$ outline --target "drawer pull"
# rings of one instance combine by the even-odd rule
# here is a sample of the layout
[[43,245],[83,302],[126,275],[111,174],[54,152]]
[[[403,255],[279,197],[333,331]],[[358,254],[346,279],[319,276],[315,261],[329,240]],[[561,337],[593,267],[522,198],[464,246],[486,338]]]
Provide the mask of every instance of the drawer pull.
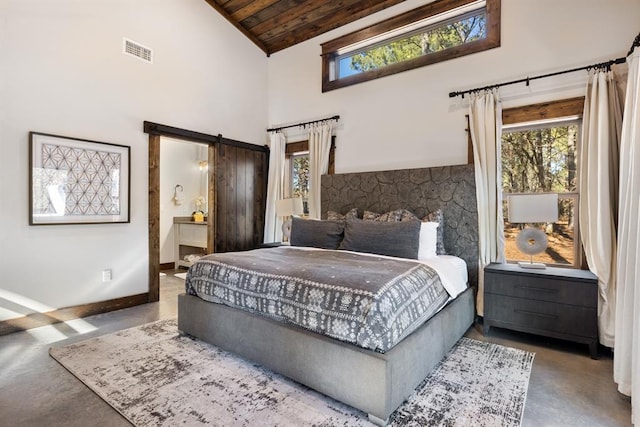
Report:
[[520,285],[516,285],[515,288],[540,292],[551,293],[558,293],[558,289],[553,289],[534,287]]
[[525,310],[514,309],[514,312],[524,314],[536,316],[545,318],[554,319],[558,319],[558,316],[545,314],[533,312]]

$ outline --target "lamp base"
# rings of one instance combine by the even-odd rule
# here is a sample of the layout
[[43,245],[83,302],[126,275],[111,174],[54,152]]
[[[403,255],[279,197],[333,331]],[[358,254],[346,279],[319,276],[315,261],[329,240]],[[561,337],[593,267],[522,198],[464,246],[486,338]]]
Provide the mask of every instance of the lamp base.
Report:
[[288,217],[288,219],[283,220],[282,227],[282,232],[283,236],[282,240],[283,242],[287,242],[290,240],[292,223],[292,219]]
[[519,262],[518,263],[519,267],[527,269],[545,269],[546,265],[542,263],[537,263],[521,261]]

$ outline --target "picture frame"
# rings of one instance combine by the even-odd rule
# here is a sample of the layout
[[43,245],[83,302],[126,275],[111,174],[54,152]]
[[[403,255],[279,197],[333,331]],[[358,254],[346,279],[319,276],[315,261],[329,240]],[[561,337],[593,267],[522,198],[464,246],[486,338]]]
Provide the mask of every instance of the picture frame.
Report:
[[36,225],[130,223],[130,147],[121,145],[36,132],[29,132],[29,225]]

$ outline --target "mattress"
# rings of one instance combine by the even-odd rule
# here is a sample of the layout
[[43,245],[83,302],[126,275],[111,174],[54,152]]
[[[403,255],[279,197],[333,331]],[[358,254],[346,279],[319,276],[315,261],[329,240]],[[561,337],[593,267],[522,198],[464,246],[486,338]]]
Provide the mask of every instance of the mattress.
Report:
[[466,287],[455,261],[440,257],[420,262],[413,260],[352,252],[292,247],[282,247],[242,252],[213,254],[202,258],[188,270],[186,284],[186,291],[205,300],[260,314],[375,351],[386,352],[437,312]]

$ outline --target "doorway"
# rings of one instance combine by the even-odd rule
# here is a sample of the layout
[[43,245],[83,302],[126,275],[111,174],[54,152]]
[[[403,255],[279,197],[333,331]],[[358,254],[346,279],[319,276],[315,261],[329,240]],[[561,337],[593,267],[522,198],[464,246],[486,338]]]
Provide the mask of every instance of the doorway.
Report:
[[263,239],[268,170],[269,149],[267,147],[226,138],[221,135],[215,136],[144,121],[144,132],[149,134],[148,216],[149,244],[149,302],[159,301],[160,265],[160,217],[161,213],[160,176],[160,166],[161,146],[163,137],[207,145],[208,170],[207,175],[207,253],[247,250],[259,247]]
[[[145,132],[149,134],[149,193],[148,200],[149,254],[149,302],[160,301],[160,283],[161,263],[165,266],[170,262],[164,254],[162,259],[161,254],[167,231],[172,226],[163,224],[161,220],[163,208],[167,209],[170,203],[175,204],[175,199],[171,201],[176,195],[181,201],[174,213],[183,213],[179,217],[187,218],[191,216],[191,208],[196,208],[195,199],[191,194],[200,193],[206,185],[206,201],[215,201],[215,187],[211,165],[215,165],[215,152],[213,144],[216,137],[175,128],[144,122]],[[187,194],[184,193],[185,184],[176,181],[173,185],[173,193],[170,189],[165,196],[166,190],[161,193],[162,184],[161,173],[161,156],[163,145],[184,144],[197,144],[197,148],[206,147],[204,151],[193,149],[193,164],[200,169],[200,162],[206,161],[207,167],[203,177],[206,181],[205,185],[195,179],[189,181]],[[206,231],[206,249],[202,253],[212,253],[214,248],[215,222],[215,214],[212,208],[213,203],[208,203],[206,207],[207,212]],[[175,263],[176,254],[172,253]],[[175,241],[171,241],[174,246],[175,251]],[[185,177],[189,174],[184,174],[181,179]]]

